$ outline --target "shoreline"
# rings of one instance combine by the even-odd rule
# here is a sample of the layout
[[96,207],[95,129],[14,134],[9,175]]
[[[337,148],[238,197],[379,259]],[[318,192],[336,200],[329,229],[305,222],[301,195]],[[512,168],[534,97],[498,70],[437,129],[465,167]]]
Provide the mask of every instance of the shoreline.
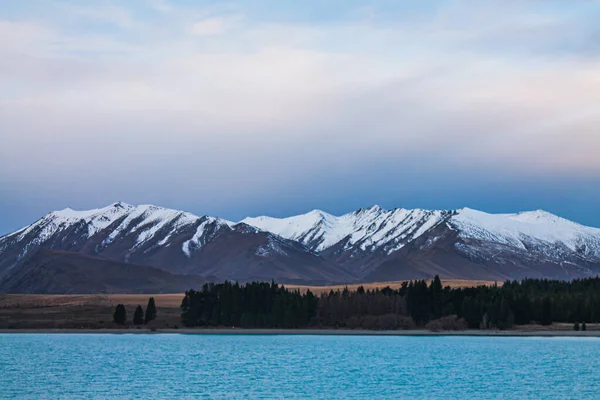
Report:
[[575,331],[549,330],[543,331],[509,330],[504,331],[488,330],[444,331],[416,330],[394,330],[386,331],[364,330],[332,329],[261,329],[223,328],[187,328],[175,329],[169,328],[152,330],[147,328],[137,329],[116,329],[0,329],[0,334],[175,334],[198,335],[298,335],[309,336],[313,335],[342,336],[448,336],[513,337],[593,337],[600,338],[600,331]]

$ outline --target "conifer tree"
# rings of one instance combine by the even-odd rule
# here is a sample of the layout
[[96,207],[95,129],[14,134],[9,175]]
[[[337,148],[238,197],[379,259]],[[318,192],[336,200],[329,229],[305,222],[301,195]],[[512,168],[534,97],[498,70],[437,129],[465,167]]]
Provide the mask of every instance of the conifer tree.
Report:
[[500,304],[499,310],[499,314],[497,317],[497,322],[496,324],[499,329],[507,329],[512,328],[514,322],[514,318],[510,309],[510,307],[506,298],[502,298]]
[[115,309],[113,316],[113,318],[114,322],[120,325],[124,324],[126,320],[126,312],[125,308],[123,304],[118,304]]
[[146,324],[151,321],[156,319],[156,316],[157,312],[154,297],[150,297],[147,306],[144,319],[144,323]]
[[435,275],[434,279],[431,283],[430,287],[430,291],[432,299],[432,313],[434,318],[436,319],[441,317],[443,308],[443,287],[440,279],[438,275]]
[[541,319],[540,321],[541,325],[550,325],[552,324],[551,303],[549,298],[545,297],[542,303],[542,314]]
[[144,322],[143,315],[144,315],[142,307],[139,304],[135,310],[133,317],[133,321],[134,325],[142,325]]

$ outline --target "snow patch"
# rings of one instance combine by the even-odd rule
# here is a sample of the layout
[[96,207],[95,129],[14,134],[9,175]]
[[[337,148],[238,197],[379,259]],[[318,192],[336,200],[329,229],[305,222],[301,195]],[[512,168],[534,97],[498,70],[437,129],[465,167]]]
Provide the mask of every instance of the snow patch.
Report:
[[207,235],[206,228],[211,224],[216,222],[220,225],[230,226],[230,222],[211,217],[205,217],[205,219],[197,228],[192,238],[186,241],[182,245],[182,250],[188,258],[192,256],[192,251],[196,251],[202,248],[213,236]]
[[281,247],[278,242],[271,237],[270,236],[266,245],[267,246],[259,246],[255,253],[258,256],[263,257],[267,257],[274,254],[278,254],[287,256],[288,255]]

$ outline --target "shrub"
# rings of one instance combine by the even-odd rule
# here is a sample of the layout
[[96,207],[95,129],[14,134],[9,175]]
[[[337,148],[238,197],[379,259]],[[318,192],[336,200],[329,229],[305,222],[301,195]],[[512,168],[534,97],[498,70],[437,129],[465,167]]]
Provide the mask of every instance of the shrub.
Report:
[[[360,319],[360,327],[367,329],[380,330],[387,330],[410,329],[415,327],[415,324],[412,318],[396,314],[385,314],[380,316],[368,315]],[[352,318],[358,318],[357,316]]]
[[430,330],[434,331],[449,330],[464,330],[468,328],[467,323],[463,318],[459,318],[455,315],[452,315],[444,317],[428,322],[425,327]]

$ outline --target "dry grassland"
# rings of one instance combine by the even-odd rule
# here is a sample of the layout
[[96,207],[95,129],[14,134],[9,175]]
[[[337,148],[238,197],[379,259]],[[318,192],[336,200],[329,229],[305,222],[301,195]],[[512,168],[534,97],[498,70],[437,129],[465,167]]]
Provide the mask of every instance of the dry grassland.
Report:
[[[151,327],[162,328],[174,327],[180,325],[179,308],[184,294],[179,294],[93,294],[71,295],[0,295],[0,329],[28,329],[39,328],[52,329],[81,328],[90,329],[118,327],[112,322],[112,316],[115,306],[120,303],[125,305],[127,312],[128,320],[130,320],[137,305],[145,307],[150,296],[155,298],[157,309],[157,320],[152,323]],[[316,286],[286,285],[288,289],[298,289],[302,291],[309,289],[314,293],[318,294],[334,290],[343,290],[346,285]],[[465,287],[494,284],[494,282],[486,281],[447,280],[442,283],[452,287]],[[402,281],[361,284],[367,289],[382,288],[388,286],[395,289],[400,287]],[[356,290],[359,284],[351,284],[346,286],[351,290]]]
[[[393,289],[399,289],[404,281],[390,281],[388,282],[381,282],[357,284],[323,286],[288,285],[284,285],[289,289],[299,289],[303,292],[309,289],[314,293],[319,294],[328,292],[331,290],[335,291],[342,290],[347,286],[350,291],[355,291],[359,286],[363,286],[366,290],[368,289],[373,290],[377,288],[381,289],[388,286]],[[449,286],[453,288],[457,288],[474,287],[484,285],[490,286],[495,284],[495,281],[472,280],[442,280],[443,286]],[[497,285],[502,285],[502,282],[498,282]]]

